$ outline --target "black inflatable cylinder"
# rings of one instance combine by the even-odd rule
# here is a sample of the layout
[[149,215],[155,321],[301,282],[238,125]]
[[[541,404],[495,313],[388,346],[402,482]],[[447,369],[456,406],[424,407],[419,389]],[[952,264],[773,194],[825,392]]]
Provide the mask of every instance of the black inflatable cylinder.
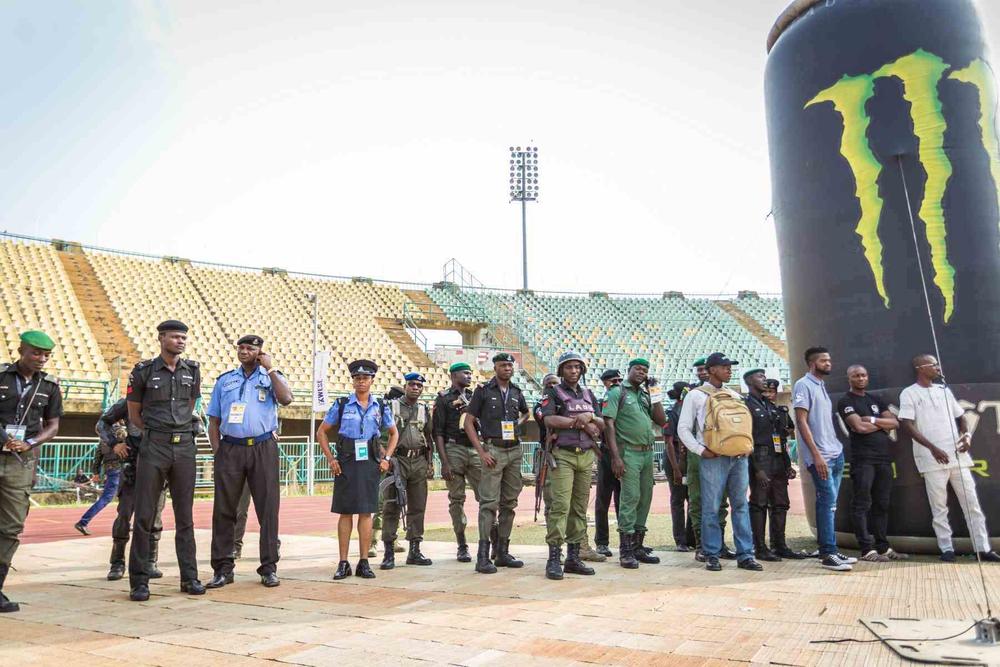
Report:
[[[765,88],[775,218],[791,365],[804,373],[803,351],[811,345],[827,345],[836,364],[827,384],[834,402],[848,388],[844,369],[853,362],[866,365],[874,388],[888,405],[898,405],[899,392],[914,380],[911,358],[918,353],[934,353],[933,321],[945,373],[973,429],[973,470],[991,536],[1000,534],[1000,455],[1000,211],[995,79],[988,58],[982,26],[973,3],[963,0],[797,0],[779,19],[770,36]],[[916,469],[909,440],[898,434],[889,532],[902,547],[934,549],[930,512],[923,481]],[[850,480],[844,478],[835,525],[844,545],[852,543]],[[969,535],[958,504],[952,497],[950,517],[956,537]],[[812,508],[812,484],[804,483],[807,507]],[[836,424],[847,445],[843,424]]]

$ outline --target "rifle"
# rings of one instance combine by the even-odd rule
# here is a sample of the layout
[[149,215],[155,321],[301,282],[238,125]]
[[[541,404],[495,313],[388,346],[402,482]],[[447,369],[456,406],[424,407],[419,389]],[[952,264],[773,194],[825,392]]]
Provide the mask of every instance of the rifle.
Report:
[[558,434],[554,430],[547,433],[545,441],[542,445],[541,452],[541,457],[538,470],[535,481],[535,498],[534,519],[537,523],[537,518],[543,499],[545,483],[549,469],[553,469],[557,468],[557,464],[552,453],[552,447]]
[[[379,492],[383,499],[383,506],[386,507],[393,503],[399,507],[400,520],[400,524],[405,531],[406,527],[406,516],[407,500],[406,481],[403,477],[400,464],[398,459],[394,457],[392,460],[392,472],[383,479],[379,485]],[[395,497],[389,498],[385,495],[389,488],[395,488]]]

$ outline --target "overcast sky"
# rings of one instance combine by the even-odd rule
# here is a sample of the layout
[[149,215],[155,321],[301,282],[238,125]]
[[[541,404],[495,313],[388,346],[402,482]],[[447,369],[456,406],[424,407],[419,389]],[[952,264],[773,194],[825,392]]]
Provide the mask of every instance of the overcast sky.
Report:
[[[554,0],[365,2],[309,1],[69,2],[4,0],[0,5],[0,136],[5,152],[0,165],[0,229],[190,259],[402,280],[440,281],[444,262],[454,256],[488,286],[520,287],[520,207],[507,201],[508,146],[532,142],[539,147],[541,199],[528,210],[530,283],[536,289],[714,293],[749,288],[773,293],[780,289],[773,230],[762,93],[766,33],[788,0],[571,2]],[[994,5],[984,16],[993,35],[1000,11]]]

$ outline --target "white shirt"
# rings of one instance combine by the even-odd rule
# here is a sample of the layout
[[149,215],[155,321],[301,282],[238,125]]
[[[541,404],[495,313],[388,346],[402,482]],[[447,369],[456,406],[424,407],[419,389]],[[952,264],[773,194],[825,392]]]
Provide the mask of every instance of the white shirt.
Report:
[[[677,433],[685,447],[700,457],[706,448],[703,437],[704,428],[706,417],[706,409],[709,395],[698,387],[688,392],[683,403],[681,413],[678,419]],[[724,391],[738,398],[742,398],[730,389],[723,387],[717,391]],[[711,385],[707,385],[711,388],[715,389]]]
[[[931,471],[948,469],[958,467],[956,448],[959,433],[955,420],[965,413],[949,389],[940,385],[923,387],[916,383],[902,390],[900,398],[899,418],[913,421],[916,428],[927,440],[948,454],[950,461],[946,464],[939,464],[927,448],[915,441],[912,446],[914,458],[918,470],[921,474]],[[961,467],[973,467],[972,458],[967,452],[958,456],[961,460]]]

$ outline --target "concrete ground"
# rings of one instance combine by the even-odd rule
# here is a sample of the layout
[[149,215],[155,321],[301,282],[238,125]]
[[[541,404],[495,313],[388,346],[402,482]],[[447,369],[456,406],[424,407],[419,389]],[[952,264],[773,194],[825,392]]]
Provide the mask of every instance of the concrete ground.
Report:
[[[857,620],[866,617],[923,617],[971,620],[985,615],[977,567],[969,560],[952,566],[925,557],[904,563],[858,565],[849,575],[826,572],[813,560],[767,564],[764,573],[748,573],[727,562],[722,573],[707,573],[687,554],[659,550],[663,563],[627,572],[614,561],[595,565],[598,575],[553,582],[543,578],[545,547],[519,544],[511,550],[527,563],[523,569],[482,576],[454,560],[454,544],[445,541],[425,542],[424,552],[435,560],[433,567],[400,566],[371,580],[331,581],[337,558],[328,506],[320,532],[291,509],[299,503],[321,508],[329,499],[291,499],[283,506],[281,587],[264,590],[253,573],[257,536],[249,534],[235,584],[196,598],[180,594],[170,532],[164,533],[161,566],[167,576],[153,583],[150,602],[130,603],[126,583],[105,581],[110,540],[107,531],[89,538],[51,536],[60,512],[70,517],[80,510],[32,509],[26,536],[46,534],[46,539],[30,539],[19,549],[5,592],[22,604],[22,612],[0,616],[0,665],[132,664],[193,666],[280,663],[298,665],[519,664],[711,665],[756,664],[815,665],[896,665],[903,661],[880,643],[812,644],[813,640],[836,638],[873,639]],[[210,534],[207,521],[196,519],[203,580],[207,580]],[[996,599],[1000,568],[986,567],[988,592]],[[529,510],[521,521],[531,524]]]

